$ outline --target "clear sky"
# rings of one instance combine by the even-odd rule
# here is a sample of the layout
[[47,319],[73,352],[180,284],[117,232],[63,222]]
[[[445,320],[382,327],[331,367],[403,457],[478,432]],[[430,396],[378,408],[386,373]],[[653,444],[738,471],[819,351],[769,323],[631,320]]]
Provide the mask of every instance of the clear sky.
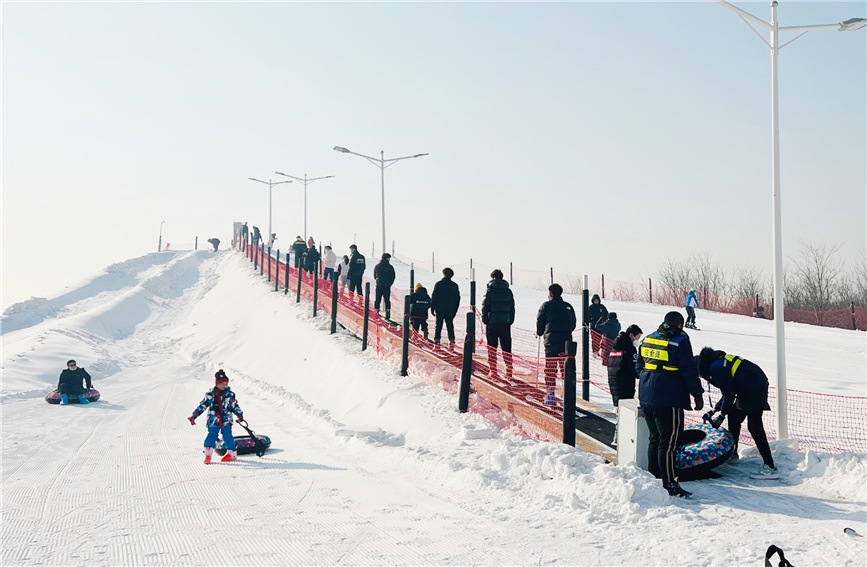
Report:
[[[281,179],[274,170],[301,177],[337,176],[308,185],[308,232],[343,254],[355,235],[365,254],[381,242],[380,171],[361,158],[332,151],[335,145],[386,158],[427,152],[429,156],[397,163],[385,171],[387,238],[400,254],[424,260],[435,250],[438,261],[509,265],[631,280],[652,276],[663,261],[709,251],[724,266],[752,265],[771,275],[770,51],[734,13],[712,2],[683,3],[2,3],[2,305],[53,294],[115,262],[156,250],[160,231],[173,248],[186,248],[215,236],[228,244],[233,220],[268,227],[268,188],[247,178]],[[867,32],[813,31],[781,50],[780,105],[784,255],[794,258],[800,241],[841,246],[846,259],[864,254],[867,231]],[[865,3],[783,2],[778,9],[782,26],[831,23],[867,15]],[[283,250],[303,229],[303,187],[298,182],[273,189],[273,226]],[[736,5],[770,21],[768,1]]]

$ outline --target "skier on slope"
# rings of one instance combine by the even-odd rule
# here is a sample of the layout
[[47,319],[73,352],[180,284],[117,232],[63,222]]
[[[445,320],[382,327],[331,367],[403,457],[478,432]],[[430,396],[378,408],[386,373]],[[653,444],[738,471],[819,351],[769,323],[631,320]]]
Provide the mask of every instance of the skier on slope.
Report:
[[[68,360],[66,369],[60,373],[57,389],[61,396],[61,405],[69,405],[68,397],[71,395],[78,398],[78,401],[82,404],[89,404],[89,402],[85,397],[85,392],[92,389],[92,384],[91,377],[83,367],[77,367],[76,360]],[[84,380],[86,388],[82,386]]]
[[685,308],[687,312],[687,317],[684,327],[692,329],[697,329],[695,322],[696,318],[695,313],[695,309],[699,307],[695,290],[690,290],[685,301]]
[[210,464],[219,433],[221,432],[227,451],[220,462],[228,462],[237,460],[236,445],[232,431],[233,415],[236,415],[239,423],[243,421],[243,413],[237,402],[234,392],[228,386],[229,379],[222,368],[215,373],[215,386],[206,393],[204,398],[188,419],[191,425],[195,425],[195,419],[208,409],[207,424],[208,433],[204,442],[205,464]]

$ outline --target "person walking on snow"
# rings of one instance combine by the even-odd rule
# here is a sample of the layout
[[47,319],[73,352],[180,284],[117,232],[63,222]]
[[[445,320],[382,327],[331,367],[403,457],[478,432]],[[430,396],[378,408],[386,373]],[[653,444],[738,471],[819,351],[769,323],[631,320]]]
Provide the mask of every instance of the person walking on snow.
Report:
[[335,280],[334,270],[337,260],[337,258],[330,245],[326,245],[324,248],[324,256],[323,261],[325,266],[323,276],[324,280],[333,281]]
[[452,281],[455,272],[447,266],[442,272],[444,277],[435,284],[432,292],[430,305],[431,313],[436,317],[434,343],[439,346],[443,323],[445,323],[450,346],[455,344],[454,320],[460,305],[460,292],[458,284]]
[[355,292],[360,298],[363,294],[362,281],[366,266],[366,262],[365,258],[357,249],[357,245],[353,244],[350,247],[350,263],[347,275],[349,282],[349,288],[351,292]]
[[536,332],[537,336],[544,337],[545,355],[545,376],[546,394],[543,401],[547,406],[554,406],[556,402],[555,390],[557,371],[564,372],[565,360],[561,355],[566,352],[566,343],[572,340],[572,331],[576,328],[577,320],[574,308],[562,299],[563,288],[559,284],[553,283],[548,288],[548,300],[542,304],[537,314],[537,325]]
[[237,416],[238,423],[244,421],[243,412],[239,406],[234,393],[228,386],[229,379],[222,368],[215,373],[215,386],[205,394],[204,398],[188,419],[191,425],[195,425],[195,419],[206,410],[208,411],[207,422],[208,433],[204,442],[205,464],[211,464],[213,452],[217,442],[218,434],[222,434],[227,451],[220,462],[228,462],[237,460],[236,445],[232,431],[233,415]]
[[693,399],[696,412],[703,409],[702,388],[688,335],[683,332],[684,320],[680,311],[668,312],[658,330],[644,338],[640,344],[636,368],[639,375],[639,399],[649,431],[648,452],[649,473],[661,479],[670,496],[690,498],[691,494],[679,485],[676,474],[675,457],[684,422],[684,410],[691,410],[690,395]]
[[687,317],[684,327],[692,329],[697,329],[695,322],[696,319],[695,314],[695,309],[699,307],[695,290],[690,290],[686,299],[685,306],[687,313]]
[[350,263],[350,259],[348,255],[344,255],[342,261],[338,267],[338,282],[341,287],[346,287],[350,284],[348,282],[348,278]]
[[417,332],[421,329],[425,340],[428,340],[429,335],[428,326],[428,310],[430,307],[431,300],[426,289],[421,283],[417,283],[411,299],[410,323],[413,329]]
[[270,236],[269,241],[269,248],[274,248],[274,244],[277,239],[276,233],[272,233]]
[[587,315],[587,319],[584,323],[591,331],[592,352],[594,356],[600,351],[601,335],[597,332],[593,332],[597,323],[607,320],[608,314],[608,310],[601,302],[599,294],[594,294],[591,299],[591,303],[588,307]]
[[395,279],[395,272],[393,267],[390,263],[391,254],[387,253],[382,253],[381,260],[374,268],[374,279],[376,283],[375,310],[379,313],[382,300],[384,300],[385,306],[385,319],[390,319],[391,315],[390,309],[391,305],[390,295],[392,286]]
[[308,247],[303,256],[304,262],[304,270],[312,274],[317,268],[321,256],[316,248],[314,239],[311,236],[308,240]]
[[491,280],[487,285],[482,307],[482,322],[486,325],[485,329],[488,348],[488,358],[490,374],[497,375],[497,354],[498,344],[502,347],[504,360],[506,367],[506,378],[511,379],[513,371],[511,328],[515,318],[515,306],[514,297],[508,283],[503,278],[502,270],[496,269],[491,272]]
[[304,242],[300,235],[298,235],[292,245],[292,250],[294,254],[294,266],[296,269],[302,267],[302,258],[307,247]]
[[213,251],[218,251],[219,243],[220,245],[220,240],[217,238],[212,238],[207,240],[208,243],[212,244],[213,248]]
[[76,360],[69,360],[67,363],[67,368],[62,371],[59,377],[57,389],[61,396],[61,405],[68,405],[68,399],[70,395],[76,397],[81,404],[87,404],[91,403],[85,397],[85,392],[92,389],[92,384],[91,377],[83,367],[77,367]]
[[[760,479],[773,480],[779,478],[762,420],[762,412],[770,410],[768,399],[769,382],[766,375],[759,366],[745,359],[705,346],[696,358],[700,376],[722,392],[722,396],[713,409],[702,416],[715,427],[719,427],[726,416],[728,417],[728,430],[734,436],[735,444],[732,460],[737,460],[738,456],[737,450],[742,422],[747,419],[748,429],[763,460],[763,465],[750,477]],[[712,416],[716,412],[720,412],[717,417]]]
[[608,364],[609,353],[611,352],[613,343],[621,329],[621,325],[617,318],[617,313],[611,312],[607,315],[607,319],[596,324],[595,329],[601,336],[599,350],[603,366]]

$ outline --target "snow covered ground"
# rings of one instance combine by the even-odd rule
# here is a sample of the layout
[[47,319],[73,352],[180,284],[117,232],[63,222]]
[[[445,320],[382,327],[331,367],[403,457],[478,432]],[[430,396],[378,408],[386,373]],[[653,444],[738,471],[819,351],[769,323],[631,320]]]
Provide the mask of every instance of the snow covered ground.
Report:
[[[329,334],[327,318],[313,319],[309,306],[276,292],[235,252],[154,253],[116,265],[58,297],[13,306],[2,319],[2,565],[274,565],[399,564],[760,565],[768,544],[779,545],[795,565],[867,565],[865,542],[843,535],[844,526],[867,533],[867,455],[800,453],[781,443],[774,450],[782,481],[751,481],[746,474],[761,463],[753,449],[743,449],[741,463],[720,467],[723,478],[687,483],[696,501],[672,501],[654,478],[631,466],[614,467],[579,449],[515,437],[472,414],[458,414],[454,396],[413,376],[402,377],[347,333]],[[865,347],[863,333],[787,324],[791,388],[849,395],[865,395]],[[202,465],[203,425],[193,427],[185,420],[210,386],[217,368],[225,368],[251,427],[274,441],[265,457],[246,456],[231,464]],[[736,352],[772,370],[773,342],[770,322],[699,312],[700,340],[693,341]],[[88,406],[50,406],[42,400],[70,357],[89,370],[103,399]],[[667,307],[607,302],[625,324],[636,322],[648,332],[656,327]],[[517,289],[518,326],[530,330],[542,293]],[[432,284],[437,277],[417,272],[416,279]]]

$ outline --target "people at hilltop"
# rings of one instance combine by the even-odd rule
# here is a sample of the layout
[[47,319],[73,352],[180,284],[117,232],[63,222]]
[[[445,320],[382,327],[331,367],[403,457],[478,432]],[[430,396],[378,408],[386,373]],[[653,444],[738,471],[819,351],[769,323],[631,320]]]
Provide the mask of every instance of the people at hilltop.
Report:
[[383,253],[380,261],[374,268],[374,279],[376,284],[374,309],[379,313],[381,304],[384,299],[385,311],[385,319],[391,319],[391,287],[395,280],[395,272],[393,267],[390,263],[391,254],[387,253]]
[[83,367],[78,367],[75,360],[69,360],[67,363],[67,368],[60,373],[57,390],[61,397],[61,405],[68,405],[70,396],[76,397],[81,404],[88,404],[89,402],[85,396],[85,392],[92,389],[92,381],[91,377]]
[[252,241],[253,246],[256,247],[258,246],[260,241],[261,241],[261,236],[260,229],[256,226],[255,225],[251,228],[253,228]]
[[607,366],[609,354],[612,350],[613,342],[621,330],[621,324],[617,318],[617,314],[613,312],[609,312],[606,319],[600,319],[595,326],[595,330],[600,336],[600,343],[599,352],[602,359],[602,364]]
[[728,417],[728,429],[735,439],[735,447],[732,459],[737,460],[737,448],[742,424],[746,419],[748,429],[763,460],[763,465],[751,477],[771,480],[779,478],[762,420],[763,411],[769,411],[768,397],[769,383],[766,375],[759,366],[746,359],[704,346],[696,358],[699,375],[721,391],[722,396],[713,409],[705,414],[704,418],[716,427],[720,426],[724,418]]
[[548,300],[542,304],[537,314],[536,329],[536,335],[544,338],[545,354],[545,376],[546,394],[543,401],[546,405],[553,406],[556,402],[555,390],[557,373],[563,374],[565,367],[565,361],[566,343],[572,340],[572,331],[576,328],[577,320],[574,308],[562,299],[563,287],[555,283],[548,287]]
[[454,345],[456,341],[454,327],[454,319],[460,306],[460,290],[458,284],[453,281],[454,272],[449,266],[442,270],[443,278],[435,284],[431,296],[430,311],[435,317],[435,324],[434,343],[437,345],[441,344],[441,337],[442,327],[445,322],[449,344]]
[[678,484],[675,466],[675,455],[684,424],[684,410],[691,410],[690,397],[694,400],[695,411],[703,409],[702,388],[689,337],[683,332],[684,320],[681,312],[673,311],[666,314],[663,322],[656,331],[644,338],[640,343],[636,367],[639,377],[639,399],[649,431],[648,454],[649,472],[662,480],[663,485],[671,496],[688,498],[691,494]]
[[245,245],[247,244],[247,240],[249,233],[249,229],[247,225],[247,222],[244,222],[240,230],[240,236]]
[[348,276],[350,264],[350,259],[348,255],[344,255],[340,264],[337,269],[338,278],[338,282],[341,287],[346,287],[349,285],[348,281]]
[[212,238],[207,240],[207,242],[211,244],[213,247],[213,251],[218,251],[220,240],[217,238]]
[[335,266],[337,262],[337,258],[330,245],[326,245],[324,248],[324,256],[323,258],[324,266],[323,279],[330,281],[334,281],[335,277]]
[[217,441],[218,435],[222,435],[227,451],[220,462],[228,462],[237,460],[236,443],[232,431],[233,417],[236,416],[239,423],[243,421],[243,413],[232,390],[228,386],[229,379],[224,370],[220,369],[215,374],[215,386],[206,392],[205,396],[187,420],[194,426],[196,418],[207,410],[207,428],[208,432],[204,442],[205,464],[210,464]]
[[[589,329],[594,330],[596,324],[607,319],[608,314],[608,310],[601,302],[599,294],[594,294],[591,299],[591,303],[588,307],[587,315],[587,319],[584,323]],[[591,332],[591,339],[592,353],[596,356],[600,350],[601,340],[601,335],[598,333]]]
[[497,354],[498,346],[502,348],[504,361],[506,366],[506,377],[511,379],[513,371],[511,327],[515,319],[515,306],[514,297],[508,282],[504,280],[503,271],[496,269],[491,272],[491,279],[488,283],[482,305],[482,322],[486,325],[485,329],[488,348],[488,361],[491,375],[497,375]]
[[277,239],[277,237],[276,233],[271,233],[270,237],[269,238],[269,242],[268,246],[273,249],[275,243]]
[[311,274],[317,270],[319,260],[321,256],[315,245],[314,237],[310,237],[307,243],[308,247],[303,255],[304,270]]
[[697,298],[696,292],[694,289],[689,291],[685,302],[685,306],[687,313],[687,318],[684,326],[691,329],[697,329],[695,321],[696,321],[695,310],[699,305]]
[[365,258],[358,250],[356,244],[350,245],[350,253],[348,274],[349,286],[350,291],[362,296],[363,294],[362,282],[364,273],[366,269],[366,262]]
[[305,250],[306,252],[307,246],[304,241],[300,235],[298,235],[292,245],[292,250],[294,254],[294,266],[296,269],[302,267],[303,257]]
[[431,303],[431,299],[426,289],[421,283],[417,283],[411,299],[410,323],[413,329],[417,332],[421,329],[425,340],[429,340],[428,319],[428,313]]

